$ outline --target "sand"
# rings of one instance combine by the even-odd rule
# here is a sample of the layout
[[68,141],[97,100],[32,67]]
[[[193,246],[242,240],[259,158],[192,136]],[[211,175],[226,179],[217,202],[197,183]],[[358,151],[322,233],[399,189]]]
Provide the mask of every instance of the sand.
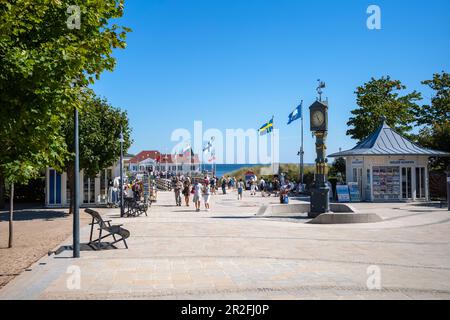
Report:
[[[68,210],[62,209],[20,209],[15,211],[14,234],[14,239],[13,248],[8,249],[8,228],[9,212],[5,211],[0,211],[0,288],[4,286],[16,276],[24,271],[38,260],[56,247],[72,234],[72,225],[73,217],[67,215]],[[81,209],[80,224],[82,226],[87,224],[91,221]]]

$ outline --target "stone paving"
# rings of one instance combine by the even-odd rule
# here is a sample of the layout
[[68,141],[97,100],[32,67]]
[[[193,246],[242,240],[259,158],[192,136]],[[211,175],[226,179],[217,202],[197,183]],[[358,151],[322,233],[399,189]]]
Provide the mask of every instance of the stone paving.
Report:
[[[159,202],[151,208],[148,217],[121,219],[117,209],[101,209],[101,213],[115,224],[122,224],[132,233],[127,251],[120,244],[118,250],[96,251],[82,251],[82,259],[72,260],[70,250],[57,256],[45,257],[0,290],[0,299],[450,299],[450,213],[444,209],[418,204],[353,204],[359,212],[375,212],[383,218],[383,222],[372,224],[338,225],[310,225],[307,219],[268,218],[257,215],[262,204],[277,203],[277,199],[246,196],[239,202],[235,193],[213,196],[211,212],[194,212],[191,207],[173,207],[174,199],[172,193],[159,193]],[[379,270],[381,288],[370,290],[367,285],[371,270]],[[74,270],[80,270],[80,288],[73,288]],[[83,227],[80,238],[86,242],[90,228]],[[70,238],[64,244],[70,244]]]

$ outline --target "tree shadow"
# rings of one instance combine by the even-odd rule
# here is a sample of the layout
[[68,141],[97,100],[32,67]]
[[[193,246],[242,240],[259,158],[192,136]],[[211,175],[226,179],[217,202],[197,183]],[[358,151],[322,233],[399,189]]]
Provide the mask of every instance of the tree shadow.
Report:
[[[23,221],[42,220],[46,220],[50,221],[54,219],[58,219],[70,217],[67,213],[62,211],[44,210],[19,210],[14,212],[14,221]],[[9,212],[0,212],[0,222],[9,221]]]

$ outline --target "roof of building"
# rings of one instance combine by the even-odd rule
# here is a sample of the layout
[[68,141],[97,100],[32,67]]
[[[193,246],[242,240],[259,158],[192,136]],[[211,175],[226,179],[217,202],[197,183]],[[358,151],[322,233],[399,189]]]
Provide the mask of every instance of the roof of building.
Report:
[[151,158],[149,159],[157,160],[161,155],[162,154],[158,151],[152,150],[148,151],[142,151],[140,152],[128,162],[133,163],[138,163],[142,161]]
[[336,157],[357,156],[375,156],[398,155],[412,155],[435,156],[440,156],[445,157],[450,156],[449,153],[429,149],[418,146],[399,134],[387,125],[385,120],[380,127],[366,139],[350,150],[340,152],[329,155],[329,157],[336,158]]
[[199,155],[193,155],[192,160],[190,156],[186,156],[181,154],[176,157],[171,154],[163,154],[158,151],[153,150],[151,151],[142,151],[133,158],[128,162],[132,164],[137,164],[149,159],[165,164],[165,163],[172,164],[179,163],[177,164],[188,163],[199,163]]

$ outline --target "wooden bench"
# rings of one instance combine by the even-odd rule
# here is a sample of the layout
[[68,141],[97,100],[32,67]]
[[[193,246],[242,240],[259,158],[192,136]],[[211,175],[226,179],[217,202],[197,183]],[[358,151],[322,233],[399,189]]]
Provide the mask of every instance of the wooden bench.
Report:
[[[89,244],[94,249],[101,249],[111,247],[116,248],[115,244],[122,241],[128,250],[128,246],[126,240],[130,236],[130,232],[122,227],[122,225],[111,225],[111,220],[105,221],[98,212],[90,209],[87,209],[84,211],[92,217],[90,237]],[[98,226],[98,232],[99,230],[98,238],[93,239],[94,230],[94,226]],[[102,240],[107,238],[112,237],[114,241],[102,243]]]

